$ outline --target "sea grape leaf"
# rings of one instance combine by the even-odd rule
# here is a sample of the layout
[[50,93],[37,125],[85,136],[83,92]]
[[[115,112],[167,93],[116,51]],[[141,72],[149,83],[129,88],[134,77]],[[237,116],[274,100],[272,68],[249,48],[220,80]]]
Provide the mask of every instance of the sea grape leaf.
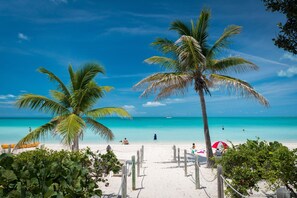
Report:
[[4,153],[0,155],[0,166],[4,167],[6,169],[11,169],[11,164],[12,166],[14,159],[13,161],[13,156],[10,154]]
[[2,176],[3,180],[4,180],[9,183],[15,180],[17,180],[17,176],[15,174],[12,170],[6,170],[2,172]]

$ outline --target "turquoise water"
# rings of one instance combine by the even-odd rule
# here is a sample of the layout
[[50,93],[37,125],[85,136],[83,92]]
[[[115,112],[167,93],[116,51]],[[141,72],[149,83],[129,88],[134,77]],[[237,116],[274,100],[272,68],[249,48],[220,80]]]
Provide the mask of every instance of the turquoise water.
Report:
[[[115,118],[105,118],[98,121],[109,127],[113,132],[115,136],[114,142],[117,142],[126,137],[131,142],[153,142],[153,136],[155,132],[158,137],[158,141],[165,142],[191,142],[204,141],[202,118],[193,117],[179,118],[141,118],[137,117],[130,120]],[[258,137],[264,140],[271,141],[275,140],[285,142],[297,142],[297,117],[270,117],[250,118],[244,117],[240,118],[230,117],[211,117],[209,120],[210,132],[212,141],[221,140],[229,140],[234,142],[243,141],[247,139],[254,139]],[[50,120],[50,118],[0,118],[0,143],[15,143],[27,134],[30,126],[33,130],[34,129]],[[82,141],[85,143],[105,143],[106,141],[88,129],[87,130]],[[49,136],[42,139],[40,141],[45,143],[50,142],[60,142],[60,138]]]

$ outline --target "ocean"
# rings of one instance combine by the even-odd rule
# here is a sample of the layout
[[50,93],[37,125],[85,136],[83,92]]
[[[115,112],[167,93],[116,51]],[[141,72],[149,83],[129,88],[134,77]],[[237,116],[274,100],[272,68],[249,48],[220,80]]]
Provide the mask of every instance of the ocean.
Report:
[[[112,142],[118,142],[126,137],[131,143],[136,142],[153,142],[154,134],[157,134],[158,142],[204,142],[203,125],[202,117],[179,117],[175,118],[153,117],[136,117],[132,119],[125,119],[113,118],[103,118],[98,121],[110,128],[116,136]],[[297,142],[297,117],[209,117],[210,134],[212,142],[219,140],[237,142],[243,142],[249,139],[255,139],[258,137],[262,140],[270,141],[291,142]],[[0,144],[9,143],[16,143],[28,133],[30,127],[34,129],[50,120],[50,118],[0,118]],[[104,143],[108,142],[88,129],[87,129],[82,141],[84,143]],[[41,143],[56,143],[60,142],[60,138],[50,136],[40,139]]]

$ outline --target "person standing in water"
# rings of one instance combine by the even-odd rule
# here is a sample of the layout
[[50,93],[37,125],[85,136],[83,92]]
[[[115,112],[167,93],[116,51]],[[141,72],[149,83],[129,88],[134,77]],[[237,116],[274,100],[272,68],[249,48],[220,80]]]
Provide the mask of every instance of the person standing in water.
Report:
[[157,139],[157,134],[155,132],[154,137],[155,142]]

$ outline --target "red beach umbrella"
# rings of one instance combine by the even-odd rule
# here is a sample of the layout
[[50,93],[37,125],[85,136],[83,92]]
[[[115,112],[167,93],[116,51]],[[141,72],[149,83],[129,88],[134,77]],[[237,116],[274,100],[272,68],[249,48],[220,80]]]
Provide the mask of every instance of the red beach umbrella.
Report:
[[219,148],[224,147],[224,149],[227,149],[228,147],[227,143],[226,143],[222,141],[219,141],[215,142],[212,146],[212,148]]

